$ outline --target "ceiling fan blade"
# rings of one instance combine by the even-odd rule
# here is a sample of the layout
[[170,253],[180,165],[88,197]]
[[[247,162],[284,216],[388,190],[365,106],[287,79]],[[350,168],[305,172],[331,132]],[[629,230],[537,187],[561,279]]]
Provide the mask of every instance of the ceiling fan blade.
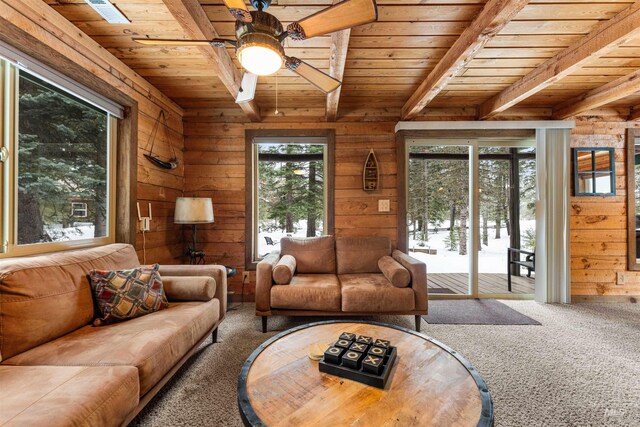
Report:
[[249,72],[245,72],[242,77],[241,86],[236,98],[236,103],[243,103],[251,101],[254,99],[257,86],[258,79],[258,75],[253,74]]
[[247,6],[243,0],[224,0],[224,3],[236,20],[248,23],[252,22],[252,18]]
[[288,25],[287,29],[289,36],[294,40],[302,40],[353,27],[375,21],[377,18],[377,8],[375,0],[345,0],[297,22],[292,23]]
[[210,45],[216,47],[224,47],[226,42],[234,46],[237,43],[233,40],[224,39],[202,40],[195,40],[173,39],[157,39],[137,38],[133,38],[133,42],[134,41],[141,44],[150,45],[182,46],[199,46]]
[[341,85],[341,82],[333,78],[327,74],[294,57],[285,57],[285,67],[302,77],[324,92],[327,93],[331,92],[336,89]]

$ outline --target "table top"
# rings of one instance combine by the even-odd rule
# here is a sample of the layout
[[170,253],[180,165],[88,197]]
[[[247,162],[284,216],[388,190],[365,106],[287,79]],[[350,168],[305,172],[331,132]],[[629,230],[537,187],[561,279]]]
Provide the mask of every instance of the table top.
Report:
[[[455,351],[429,337],[405,328],[373,322],[347,321],[339,320],[314,323],[291,329],[271,338],[254,351],[243,366],[238,383],[238,399],[241,415],[246,425],[257,426],[315,426],[319,425],[342,426],[402,425],[439,426],[489,426],[493,424],[493,408],[490,394],[484,381],[475,368]],[[397,349],[398,355],[385,389],[368,386],[361,383],[319,372],[318,363],[308,357],[309,346],[315,342],[333,343],[343,331],[389,340]]]

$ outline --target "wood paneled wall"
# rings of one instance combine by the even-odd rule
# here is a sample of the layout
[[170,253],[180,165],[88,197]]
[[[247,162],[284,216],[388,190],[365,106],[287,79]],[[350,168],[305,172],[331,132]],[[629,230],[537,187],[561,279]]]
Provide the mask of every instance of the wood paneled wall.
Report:
[[[615,147],[616,183],[616,196],[593,196],[571,197],[570,236],[572,296],[575,301],[592,300],[594,296],[606,296],[616,300],[625,300],[640,295],[640,272],[627,271],[627,209],[626,167],[625,136],[628,126],[637,126],[636,122],[627,122],[611,110],[609,115],[603,115],[579,118],[571,136],[571,147]],[[617,285],[617,272],[625,275],[625,285]]]
[[[245,233],[245,163],[245,129],[335,129],[336,135],[335,200],[335,235],[340,236],[387,236],[395,243],[397,239],[396,223],[397,219],[397,169],[396,165],[394,123],[386,122],[358,123],[305,123],[263,124],[221,123],[209,120],[205,117],[187,117],[185,121],[185,195],[212,197],[214,204],[215,223],[198,232],[199,245],[208,253],[207,262],[224,264],[238,268],[238,274],[229,281],[230,291],[239,294],[242,284],[244,267]],[[370,148],[375,150],[381,171],[381,184],[379,191],[367,192],[362,190],[362,168]],[[245,294],[249,300],[253,297],[255,278],[251,272],[250,282],[245,284]],[[390,212],[381,213],[377,212],[379,199],[390,199]]]
[[[245,155],[245,129],[275,128],[334,128],[336,132],[336,236],[385,235],[396,241],[397,197],[397,177],[394,135],[394,122],[371,122],[257,124],[221,123],[218,118],[212,119],[188,113],[185,119],[185,194],[213,197],[216,222],[199,233],[199,240],[209,256],[207,261],[238,267],[238,275],[230,280],[230,291],[240,293],[244,268],[245,222]],[[571,197],[570,235],[571,249],[572,294],[577,301],[586,300],[603,295],[619,298],[640,295],[640,272],[627,271],[625,151],[625,128],[633,125],[621,118],[614,109],[606,115],[579,118],[571,137],[571,147],[614,147],[616,151],[617,196],[613,197]],[[382,176],[381,190],[372,194],[361,190],[361,168],[370,147],[374,149],[381,164]],[[391,199],[391,213],[377,213],[377,200],[386,198]],[[246,299],[253,297],[255,277],[250,272],[250,281],[244,285]],[[616,285],[616,272],[624,272],[626,280],[625,286]]]
[[[178,257],[183,251],[180,228],[173,224],[173,209],[176,197],[182,195],[184,178],[182,109],[162,93],[103,48],[41,0],[0,0],[0,39],[10,44],[72,78],[117,101],[137,108],[137,117],[131,122],[137,125],[137,132],[130,138],[138,143],[137,168],[137,199],[141,204],[143,215],[147,215],[147,204],[151,201],[153,208],[153,219],[150,232],[146,234],[146,262],[177,263],[181,261]],[[152,165],[142,156],[155,121],[161,109],[165,111],[168,121],[167,134],[174,145],[181,167],[171,171],[162,170]],[[154,150],[163,157],[171,154],[164,132],[160,129]],[[141,262],[143,260],[142,247],[143,241],[141,233],[137,233],[135,242]]]

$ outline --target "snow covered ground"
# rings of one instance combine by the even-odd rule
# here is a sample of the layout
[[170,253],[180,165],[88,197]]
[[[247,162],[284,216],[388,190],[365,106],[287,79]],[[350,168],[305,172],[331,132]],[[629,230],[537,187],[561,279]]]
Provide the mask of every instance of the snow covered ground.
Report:
[[[279,241],[284,237],[290,236],[299,237],[306,237],[307,228],[306,228],[307,220],[302,220],[293,225],[296,231],[293,233],[286,233],[279,229],[274,231],[260,231],[259,234],[258,252],[261,256],[274,251],[280,251],[280,246]],[[264,236],[271,238],[276,245],[268,245]],[[321,234],[322,230],[322,226],[321,222],[318,226],[318,234]]]
[[[445,239],[448,235],[448,222],[441,226],[439,233],[431,232],[425,246],[437,250],[437,255],[409,251],[412,256],[426,263],[429,273],[463,273],[468,272],[469,259],[468,255],[459,255],[457,251],[448,251],[445,244]],[[483,246],[479,254],[479,273],[499,273],[506,274],[507,256],[507,249],[509,245],[509,238],[506,228],[501,228],[501,239],[494,239],[495,229],[489,226],[489,246]],[[278,230],[270,232],[259,232],[259,254],[263,255],[280,249],[279,239],[287,236],[287,233]],[[295,225],[297,230],[292,236],[306,237],[306,221],[301,221]],[[528,229],[535,230],[535,220],[522,220],[520,226],[522,235]],[[415,239],[410,239],[410,248],[419,247]],[[272,246],[267,244],[265,236],[270,237],[276,244]],[[532,249],[524,246],[525,242],[523,240],[523,249]]]
[[[448,235],[446,228],[449,225],[447,220],[447,224],[443,225],[438,233],[431,232],[429,239],[425,246],[433,249],[437,249],[437,255],[432,255],[410,251],[410,255],[426,263],[428,273],[465,273],[469,271],[469,255],[459,255],[457,251],[448,251],[445,244],[445,239]],[[505,228],[501,228],[501,239],[495,239],[495,228],[491,228],[491,224],[489,224],[489,246],[483,246],[479,254],[479,273],[499,273],[506,274],[507,270],[507,249],[509,246],[509,237]],[[535,230],[535,220],[524,220],[520,222],[521,235],[528,229]],[[410,248],[419,248],[416,240],[410,239]],[[530,249],[524,247],[524,240],[522,244],[523,249]]]
[[51,224],[45,225],[45,230],[54,242],[90,239],[94,238],[94,225],[87,223],[76,223],[76,226],[67,228],[63,228],[61,224]]

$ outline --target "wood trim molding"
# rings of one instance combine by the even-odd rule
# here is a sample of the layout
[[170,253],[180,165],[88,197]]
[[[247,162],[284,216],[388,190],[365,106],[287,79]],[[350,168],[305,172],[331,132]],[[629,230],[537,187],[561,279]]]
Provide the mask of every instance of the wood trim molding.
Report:
[[624,303],[638,303],[640,300],[640,295],[572,295],[572,303],[613,303],[617,304]]
[[138,140],[138,106],[135,104],[124,109],[124,117],[118,123],[117,159],[116,196],[116,233],[115,238],[117,243],[128,243],[135,246],[137,227],[137,212],[136,208],[137,194],[137,162]]
[[640,33],[640,2],[638,1],[609,20],[601,23],[585,36],[543,63],[516,82],[480,106],[478,115],[479,119],[485,119],[495,114],[499,113],[539,92],[547,87],[579,69],[587,63],[610,52]]
[[412,122],[408,121],[401,121],[396,124],[395,131],[407,130],[420,132],[428,130],[456,130],[457,132],[469,130],[503,130],[526,129],[573,129],[576,125],[575,121],[571,120],[565,120],[561,121],[557,120],[517,120],[511,121],[505,120],[495,121],[416,121]]
[[396,133],[396,150],[397,172],[397,231],[397,249],[404,253],[408,253],[407,213],[407,192],[406,147],[407,131],[400,131]]
[[425,106],[435,98],[453,78],[457,76],[484,46],[527,4],[529,0],[489,0],[480,13],[471,24],[460,36],[405,104],[402,110],[402,120],[407,120],[415,118]]
[[[198,0],[162,0],[176,20],[185,31],[189,37],[198,40],[209,40],[220,37]],[[235,100],[241,86],[241,76],[234,64],[229,54],[224,47],[217,48],[212,46],[199,46],[200,51],[211,61],[212,73],[218,77]],[[259,122],[261,120],[259,108],[255,101],[236,104],[245,112],[251,121]]]
[[327,193],[327,222],[326,226],[328,235],[335,235],[335,136],[335,129],[246,129],[245,134],[245,271],[255,271],[257,263],[253,262],[253,166],[253,146],[255,138],[266,137],[326,137],[327,151],[327,168],[325,176],[325,182]]

